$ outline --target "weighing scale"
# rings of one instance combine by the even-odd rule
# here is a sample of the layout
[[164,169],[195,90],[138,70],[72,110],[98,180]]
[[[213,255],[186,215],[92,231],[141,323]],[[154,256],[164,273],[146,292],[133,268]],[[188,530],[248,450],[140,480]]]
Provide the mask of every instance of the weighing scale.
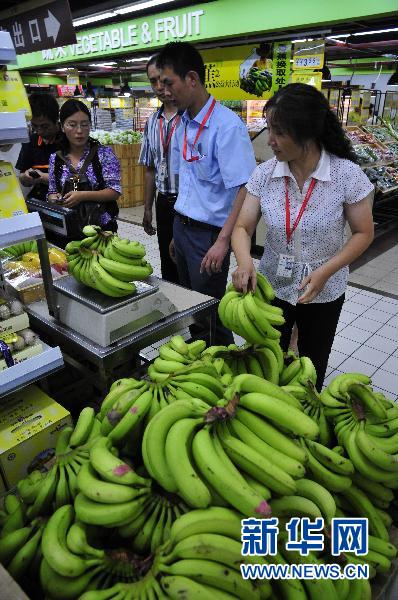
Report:
[[75,210],[66,208],[59,204],[51,203],[33,198],[26,198],[26,204],[29,212],[39,212],[44,229],[65,238],[65,242],[74,239],[81,239],[82,235],[77,219],[77,214]]
[[156,278],[150,278],[144,282],[140,281],[134,282],[137,289],[136,294],[118,298],[113,298],[105,296],[96,290],[83,285],[71,276],[67,276],[53,282],[54,302],[57,307],[57,317],[59,321],[98,344],[105,347],[110,345],[138,330],[176,312],[177,308],[163,292],[159,290]]

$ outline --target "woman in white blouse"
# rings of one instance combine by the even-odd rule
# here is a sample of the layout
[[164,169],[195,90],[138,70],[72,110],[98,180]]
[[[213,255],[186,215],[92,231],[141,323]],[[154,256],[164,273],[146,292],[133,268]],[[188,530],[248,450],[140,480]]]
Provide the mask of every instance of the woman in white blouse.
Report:
[[[286,322],[282,328],[281,345],[287,351],[293,325],[297,322],[299,354],[312,358],[317,370],[317,389],[322,389],[327,364],[344,298],[348,275],[348,265],[361,255],[373,240],[373,222],[371,208],[373,186],[357,164],[349,142],[336,116],[331,110],[323,94],[311,86],[303,84],[290,84],[279,91],[267,104],[266,111],[269,133],[268,142],[276,157],[258,166],[247,183],[247,194],[232,235],[232,246],[239,266],[233,274],[233,282],[236,289],[246,291],[256,287],[256,273],[250,253],[250,240],[262,215],[268,228],[259,270],[266,275],[275,289],[276,297],[275,303],[283,308]],[[347,220],[353,235],[344,244],[344,228]]]

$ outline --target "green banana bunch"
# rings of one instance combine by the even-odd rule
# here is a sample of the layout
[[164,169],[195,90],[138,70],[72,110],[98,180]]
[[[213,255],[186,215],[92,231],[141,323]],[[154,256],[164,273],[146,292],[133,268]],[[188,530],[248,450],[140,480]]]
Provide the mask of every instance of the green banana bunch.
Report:
[[5,496],[4,501],[4,505],[5,513],[1,530],[1,537],[4,537],[11,533],[24,527],[26,523],[26,512],[24,504],[16,495],[10,493]]
[[265,92],[270,90],[272,85],[272,73],[266,69],[260,70],[257,66],[252,66],[249,71],[245,77],[240,79],[240,87],[246,92],[257,96],[262,97]]

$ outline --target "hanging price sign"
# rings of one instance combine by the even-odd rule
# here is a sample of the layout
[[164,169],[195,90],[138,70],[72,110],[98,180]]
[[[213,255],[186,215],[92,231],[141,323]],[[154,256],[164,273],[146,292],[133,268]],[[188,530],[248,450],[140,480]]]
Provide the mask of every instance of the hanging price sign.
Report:
[[302,72],[298,71],[294,71],[292,74],[292,83],[302,83],[314,86],[316,89],[321,90],[322,82],[322,73],[319,71],[306,71]]
[[292,64],[293,70],[300,70],[307,69],[311,70],[316,69],[322,69],[324,65],[324,59],[325,41],[322,39],[314,39],[316,40],[301,42],[297,42],[294,44],[293,65]]

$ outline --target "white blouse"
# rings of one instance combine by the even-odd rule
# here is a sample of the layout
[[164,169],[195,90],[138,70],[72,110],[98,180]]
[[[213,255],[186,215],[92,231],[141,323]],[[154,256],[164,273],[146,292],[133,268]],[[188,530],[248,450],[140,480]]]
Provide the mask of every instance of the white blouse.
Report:
[[[298,289],[302,280],[307,274],[326,262],[340,251],[344,242],[344,229],[346,222],[344,206],[361,201],[375,188],[358,165],[346,159],[342,159],[323,150],[316,169],[305,182],[301,193],[287,162],[279,162],[274,158],[258,166],[246,185],[248,192],[260,199],[261,211],[267,227],[264,251],[259,268],[268,278],[274,288],[277,297],[286,301],[293,305],[297,304],[299,293]],[[331,276],[314,302],[323,303],[335,300],[345,292],[349,271],[348,267],[344,267]],[[288,187],[291,225],[294,223],[312,178],[317,180],[304,213],[288,246],[285,225],[285,176],[289,177]],[[293,277],[289,279],[277,277],[276,273],[280,254],[294,255]]]

